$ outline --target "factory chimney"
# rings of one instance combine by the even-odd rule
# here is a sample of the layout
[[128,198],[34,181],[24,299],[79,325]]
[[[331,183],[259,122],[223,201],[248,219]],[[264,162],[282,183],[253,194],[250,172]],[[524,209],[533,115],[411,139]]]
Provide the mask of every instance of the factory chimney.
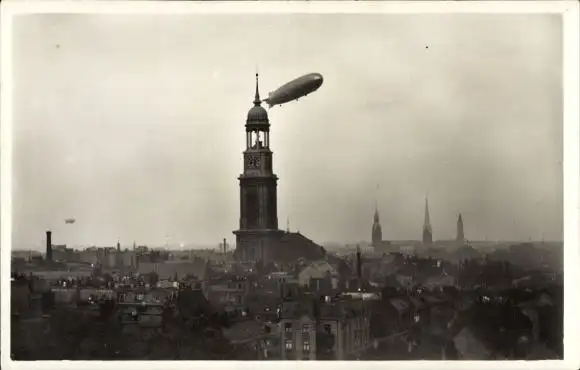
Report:
[[46,233],[46,260],[48,261],[52,261],[52,232],[49,230],[47,230]]
[[361,246],[357,245],[356,260],[356,267],[357,277],[360,281],[362,275],[361,272],[361,254],[360,247]]

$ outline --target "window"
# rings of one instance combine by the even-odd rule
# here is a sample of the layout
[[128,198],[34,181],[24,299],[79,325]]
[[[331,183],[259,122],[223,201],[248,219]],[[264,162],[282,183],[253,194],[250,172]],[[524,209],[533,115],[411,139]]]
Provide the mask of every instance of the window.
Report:
[[292,332],[292,324],[290,323],[285,323],[285,332]]
[[327,324],[326,325],[325,323],[324,328],[325,333],[330,334],[331,334],[331,325]]
[[303,342],[303,352],[310,352],[310,343],[308,342]]
[[288,351],[292,351],[293,347],[293,343],[292,340],[286,340],[285,345],[286,350]]
[[308,333],[310,329],[310,328],[309,324],[304,324],[302,328],[302,332],[304,333]]

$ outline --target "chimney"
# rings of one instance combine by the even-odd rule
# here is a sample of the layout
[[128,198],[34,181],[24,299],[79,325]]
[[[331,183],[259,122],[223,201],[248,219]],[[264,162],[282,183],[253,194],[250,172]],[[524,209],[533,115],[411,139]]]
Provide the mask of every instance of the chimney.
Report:
[[225,256],[227,253],[227,249],[226,238],[224,238],[223,241],[223,250]]
[[357,245],[356,260],[357,279],[361,279],[361,254],[360,247],[361,246]]
[[47,230],[46,233],[46,260],[48,261],[52,261],[52,232],[49,230]]

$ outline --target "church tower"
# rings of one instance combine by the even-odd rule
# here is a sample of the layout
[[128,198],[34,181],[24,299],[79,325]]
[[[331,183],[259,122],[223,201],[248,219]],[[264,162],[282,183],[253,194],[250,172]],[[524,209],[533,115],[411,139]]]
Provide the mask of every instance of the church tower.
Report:
[[379,206],[375,205],[375,210],[372,228],[372,243],[375,248],[379,247],[381,244],[383,239],[382,238],[382,229],[380,223],[380,218],[379,214],[378,207]]
[[463,215],[459,214],[457,224],[457,235],[456,240],[458,245],[461,246],[465,243],[464,228],[462,216]]
[[433,243],[433,234],[431,225],[430,220],[428,201],[426,197],[425,204],[425,214],[422,239],[424,245],[429,245]]
[[246,148],[243,154],[243,173],[238,177],[240,188],[240,209],[239,230],[235,231],[236,239],[236,250],[234,254],[237,260],[248,261],[266,261],[268,257],[268,251],[275,247],[276,243],[283,231],[278,230],[277,205],[277,183],[278,177],[273,173],[272,162],[272,152],[270,148],[270,126],[267,110],[261,106],[258,83],[258,74],[256,74],[256,85],[254,105],[248,112],[245,128],[246,134]]

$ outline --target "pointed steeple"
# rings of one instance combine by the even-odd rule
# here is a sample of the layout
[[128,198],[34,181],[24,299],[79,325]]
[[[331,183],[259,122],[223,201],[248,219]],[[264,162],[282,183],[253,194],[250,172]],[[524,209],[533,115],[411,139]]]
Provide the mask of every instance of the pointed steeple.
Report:
[[456,239],[457,243],[462,245],[463,244],[465,243],[464,230],[463,220],[462,217],[461,212],[458,216],[457,227],[457,235]]
[[429,211],[428,198],[426,198],[425,201],[425,208],[424,225],[424,229],[426,229],[432,232],[432,229],[430,221],[430,215]]
[[380,218],[378,208],[378,202],[375,198],[375,210],[373,220],[372,230],[371,235],[372,245],[376,248],[378,248],[382,242],[383,238],[382,232],[382,228],[380,222]]
[[255,94],[254,105],[259,106],[261,103],[261,101],[259,93],[259,75],[260,74],[256,73],[256,85]]
[[377,183],[377,194],[375,197],[375,208],[374,219],[374,223],[378,223],[380,222],[380,218],[378,208],[378,192],[379,186]]

